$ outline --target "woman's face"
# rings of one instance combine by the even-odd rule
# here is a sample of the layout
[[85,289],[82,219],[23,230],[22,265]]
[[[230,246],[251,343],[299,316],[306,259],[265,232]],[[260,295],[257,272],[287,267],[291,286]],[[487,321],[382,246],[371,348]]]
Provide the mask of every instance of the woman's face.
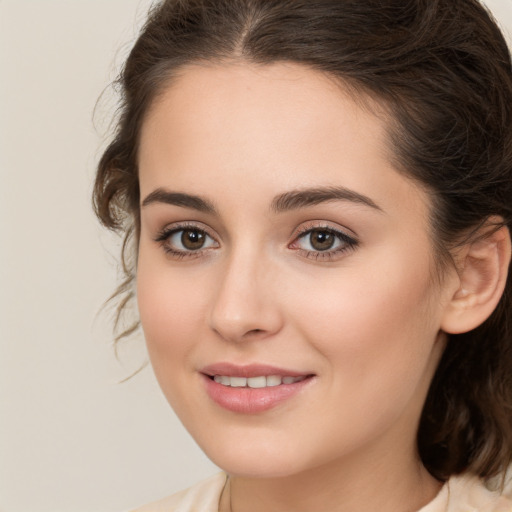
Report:
[[137,283],[140,313],[151,361],[163,392],[190,433],[217,465],[236,475],[283,476],[325,465],[377,459],[400,463],[415,456],[415,434],[425,396],[445,341],[440,331],[444,310],[454,290],[436,281],[428,222],[428,194],[393,168],[383,117],[376,117],[320,73],[292,64],[257,66],[234,65],[186,67],[151,108],[143,127],[140,146],[141,228]]

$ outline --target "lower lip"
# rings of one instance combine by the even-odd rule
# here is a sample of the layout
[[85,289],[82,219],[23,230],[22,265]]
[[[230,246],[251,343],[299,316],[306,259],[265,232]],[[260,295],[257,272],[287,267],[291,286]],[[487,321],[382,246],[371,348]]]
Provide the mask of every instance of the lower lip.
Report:
[[203,375],[207,393],[212,400],[223,408],[236,413],[253,414],[266,411],[275,407],[286,401],[296,395],[312,382],[313,376],[308,377],[302,381],[291,384],[282,384],[278,386],[259,388],[246,388],[225,386],[216,382],[208,376]]

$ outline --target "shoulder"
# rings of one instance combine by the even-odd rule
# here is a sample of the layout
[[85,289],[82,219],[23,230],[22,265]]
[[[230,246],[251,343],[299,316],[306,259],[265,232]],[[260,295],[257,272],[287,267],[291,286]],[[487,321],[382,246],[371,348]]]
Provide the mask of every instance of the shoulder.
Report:
[[498,482],[487,484],[477,477],[473,475],[463,474],[451,478],[444,486],[439,494],[430,504],[423,508],[420,512],[512,512],[512,482],[509,478],[503,490],[498,490],[499,486]]
[[163,499],[138,508],[132,512],[217,512],[218,510],[219,500],[226,481],[226,474],[221,472],[205,480],[200,482],[189,488]]
[[468,475],[454,477],[449,481],[450,503],[454,505],[453,512],[460,510],[468,511],[489,512],[512,512],[512,490],[510,478],[502,491],[497,490],[499,486],[497,481],[495,485],[487,485],[476,476]]

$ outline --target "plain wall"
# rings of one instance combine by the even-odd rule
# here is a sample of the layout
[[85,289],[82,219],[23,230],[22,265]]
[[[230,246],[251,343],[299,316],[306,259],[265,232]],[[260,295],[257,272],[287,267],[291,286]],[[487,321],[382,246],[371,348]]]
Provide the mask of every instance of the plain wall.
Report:
[[[97,313],[117,282],[119,241],[99,228],[91,210],[90,197],[95,165],[105,143],[114,103],[108,89],[97,106],[93,124],[96,101],[108,84],[114,79],[151,1],[141,0],[0,0],[0,429],[0,512],[104,512],[125,510],[179,490],[217,471],[191,440],[166,403],[148,367],[123,385],[118,383],[146,361],[143,339],[131,341],[122,352],[121,362],[115,359],[111,337],[110,315]],[[487,0],[502,25],[512,32],[512,0]]]

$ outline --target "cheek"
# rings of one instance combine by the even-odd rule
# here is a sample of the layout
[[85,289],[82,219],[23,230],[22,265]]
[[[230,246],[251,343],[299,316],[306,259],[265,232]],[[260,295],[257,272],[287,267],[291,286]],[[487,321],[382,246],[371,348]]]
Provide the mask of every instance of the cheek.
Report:
[[[307,300],[301,300],[305,296],[295,294],[292,307],[299,322],[301,330],[331,368],[330,374],[338,389],[357,390],[359,398],[366,397],[366,405],[384,394],[391,396],[403,395],[416,388],[426,372],[432,356],[432,350],[439,328],[436,308],[431,305],[436,302],[437,291],[429,273],[430,263],[424,257],[407,259],[396,254],[390,254],[379,257],[379,265],[358,265],[337,274],[330,274],[316,281],[315,287],[303,282],[303,288],[308,288]],[[312,323],[302,319],[316,319]]]
[[194,284],[202,282],[195,280],[184,282],[181,274],[170,270],[168,265],[159,264],[139,257],[139,263],[137,279],[137,294],[140,317],[150,361],[156,378],[168,402],[183,421],[192,411],[201,409],[201,403],[197,403],[197,395],[187,391],[196,376],[193,361],[194,347],[201,338],[200,325],[205,316],[205,301],[200,288]]
[[159,381],[161,375],[175,375],[168,371],[175,365],[183,365],[192,347],[193,340],[199,337],[198,332],[200,321],[204,319],[205,311],[204,298],[200,288],[193,283],[201,281],[189,280],[185,283],[180,280],[180,274],[172,271],[167,267],[144,257],[144,253],[141,250],[137,275],[137,298],[141,322],[152,364]]

